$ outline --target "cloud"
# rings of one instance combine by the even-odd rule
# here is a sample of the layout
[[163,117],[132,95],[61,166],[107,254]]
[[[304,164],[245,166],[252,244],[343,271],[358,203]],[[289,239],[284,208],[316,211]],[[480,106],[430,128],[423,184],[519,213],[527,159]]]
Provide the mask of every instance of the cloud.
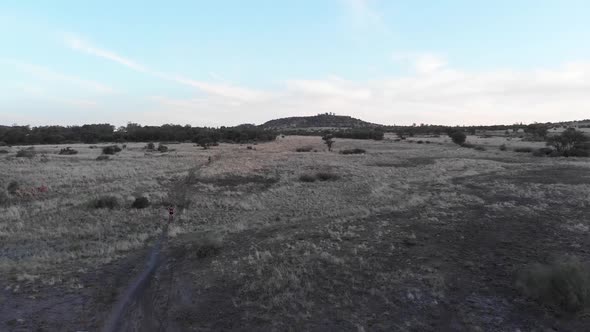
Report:
[[77,37],[67,36],[64,40],[66,45],[72,49],[109,60],[120,64],[140,72],[147,72],[148,70],[143,66],[132,60],[117,54],[114,52],[97,47],[82,39]]
[[52,81],[60,81],[67,82],[87,88],[100,93],[115,93],[114,89],[104,84],[89,80],[84,79],[79,77],[57,72],[47,67],[20,61],[8,60],[2,60],[1,63],[6,63],[22,71],[30,74],[40,79]]
[[408,65],[416,72],[420,74],[427,74],[443,69],[447,66],[447,61],[441,56],[436,54],[428,53],[394,53],[392,57],[394,61],[404,64]]
[[136,61],[119,55],[115,52],[97,47],[86,41],[76,37],[65,37],[65,43],[72,49],[110,60],[136,71],[143,73],[168,81],[174,82],[195,88],[203,92],[220,97],[233,99],[235,103],[245,101],[253,101],[265,98],[269,96],[264,92],[252,89],[240,87],[226,83],[212,83],[195,80],[178,75],[160,72],[152,69],[140,64]]
[[196,99],[170,99],[154,101],[160,109],[182,109],[187,119],[194,119],[194,123],[198,123],[201,114],[215,115],[212,121],[219,125],[228,125],[249,122],[261,123],[271,119],[284,116],[307,115],[330,112],[358,117],[368,121],[387,124],[433,123],[450,125],[467,124],[491,124],[523,122],[527,123],[588,118],[590,103],[590,62],[565,63],[558,67],[524,71],[504,70],[473,72],[465,71],[446,66],[426,66],[429,70],[417,71],[406,76],[360,82],[335,77],[313,80],[288,80],[282,89],[265,91],[266,98],[248,99],[238,104],[231,104],[232,98],[219,95]]
[[363,30],[378,29],[384,29],[385,27],[381,14],[372,7],[372,0],[339,0],[347,12],[353,26],[357,29]]

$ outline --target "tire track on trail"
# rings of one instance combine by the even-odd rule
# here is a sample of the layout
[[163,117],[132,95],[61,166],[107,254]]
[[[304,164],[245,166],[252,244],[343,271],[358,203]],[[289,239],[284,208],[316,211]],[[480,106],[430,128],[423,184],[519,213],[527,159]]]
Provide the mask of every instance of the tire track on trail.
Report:
[[[151,317],[127,317],[133,312],[139,312],[139,316],[142,316],[140,307],[145,307],[146,304],[142,300],[144,293],[149,289],[151,281],[162,261],[161,253],[162,247],[168,239],[168,231],[169,223],[166,222],[158,239],[150,251],[144,269],[133,280],[119,297],[111,311],[102,329],[103,332],[111,332],[133,330],[146,330],[144,326],[147,323],[140,320],[153,318]],[[196,179],[196,174],[202,165],[189,169],[188,174],[185,179],[177,182],[173,184],[168,193],[168,202],[176,208],[175,215],[175,219],[180,217],[189,204],[187,198],[190,186]],[[143,308],[153,312],[153,303],[149,303],[150,308]],[[159,322],[159,329],[162,329],[162,322]],[[131,318],[136,318],[140,321],[135,321]],[[152,325],[149,330],[155,329]],[[153,323],[147,322],[148,325]]]

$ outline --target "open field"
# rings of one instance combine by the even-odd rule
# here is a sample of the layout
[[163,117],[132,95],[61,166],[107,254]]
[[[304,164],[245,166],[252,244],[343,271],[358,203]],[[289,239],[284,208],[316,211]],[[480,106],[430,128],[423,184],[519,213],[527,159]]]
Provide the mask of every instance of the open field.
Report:
[[[590,312],[567,313],[527,297],[517,288],[517,275],[530,264],[569,254],[590,261],[590,161],[586,158],[544,158],[512,151],[520,147],[544,147],[544,143],[524,142],[517,139],[468,137],[469,142],[486,147],[484,151],[458,147],[447,137],[429,138],[414,137],[398,143],[388,136],[382,141],[335,139],[334,152],[327,152],[319,137],[288,136],[269,143],[250,146],[222,144],[206,151],[191,144],[168,144],[169,153],[145,152],[144,144],[131,144],[108,160],[99,161],[100,149],[85,145],[68,145],[80,152],[75,155],[57,155],[62,146],[37,146],[34,158],[15,158],[16,146],[0,156],[0,185],[5,188],[16,180],[22,189],[46,186],[48,191],[8,196],[0,207],[0,331],[50,331],[99,330],[130,281],[144,268],[148,252],[161,233],[167,217],[165,207],[172,203],[182,212],[170,226],[162,250],[162,261],[151,282],[126,314],[125,330],[207,331],[212,330],[453,331],[585,331],[590,325]],[[120,205],[112,209],[92,207],[93,200],[104,195],[115,196]],[[131,208],[134,198],[144,195],[152,204],[144,209]],[[338,150],[357,148],[366,150],[365,154],[341,155]],[[311,152],[295,152],[297,148],[311,146]],[[505,143],[509,150],[498,150]]]

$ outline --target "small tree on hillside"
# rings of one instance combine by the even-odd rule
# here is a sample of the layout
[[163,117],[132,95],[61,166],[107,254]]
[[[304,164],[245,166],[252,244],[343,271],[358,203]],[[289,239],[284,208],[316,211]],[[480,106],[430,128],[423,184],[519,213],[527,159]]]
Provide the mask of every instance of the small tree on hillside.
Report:
[[575,149],[580,147],[590,139],[582,133],[572,128],[569,128],[559,135],[554,135],[548,138],[546,144],[549,146],[553,146],[556,150],[556,151],[562,155],[567,156]]
[[329,151],[331,151],[334,141],[333,139],[333,135],[329,133],[327,133],[322,136],[322,139],[327,146]]
[[461,145],[465,143],[466,139],[466,135],[463,132],[459,131],[450,131],[448,135],[452,140],[455,144]]

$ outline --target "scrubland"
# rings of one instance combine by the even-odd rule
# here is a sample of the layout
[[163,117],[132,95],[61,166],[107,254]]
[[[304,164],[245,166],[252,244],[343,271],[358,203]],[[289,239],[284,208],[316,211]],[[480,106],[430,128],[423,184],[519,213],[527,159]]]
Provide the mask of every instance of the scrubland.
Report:
[[[401,142],[389,135],[382,141],[336,139],[332,152],[328,152],[320,137],[287,136],[272,142],[254,145],[223,144],[206,150],[191,144],[168,144],[168,152],[146,151],[144,143],[131,143],[107,160],[97,160],[103,146],[69,145],[78,154],[58,155],[65,146],[36,146],[32,157],[15,157],[19,147],[7,148],[8,153],[0,155],[0,185],[5,189],[13,182],[18,183],[19,194],[4,191],[0,205],[0,330],[98,330],[129,281],[143,268],[148,249],[153,245],[167,220],[166,206],[175,205],[179,214],[168,229],[169,236],[163,248],[164,259],[148,288],[127,315],[126,330],[202,331],[207,330],[509,331],[582,330],[590,326],[590,284],[584,270],[590,256],[590,161],[586,158],[546,158],[513,151],[520,147],[541,148],[544,143],[524,142],[517,139],[468,137],[468,142],[485,147],[478,150],[455,146],[448,137],[414,137]],[[568,265],[553,277],[551,268],[556,260],[570,262],[580,278],[569,280]],[[101,208],[92,203],[101,197],[114,197],[117,206]],[[144,208],[133,208],[136,197],[146,197],[150,204]],[[340,150],[362,149],[365,153],[341,154]],[[564,285],[552,289],[553,278]]]

